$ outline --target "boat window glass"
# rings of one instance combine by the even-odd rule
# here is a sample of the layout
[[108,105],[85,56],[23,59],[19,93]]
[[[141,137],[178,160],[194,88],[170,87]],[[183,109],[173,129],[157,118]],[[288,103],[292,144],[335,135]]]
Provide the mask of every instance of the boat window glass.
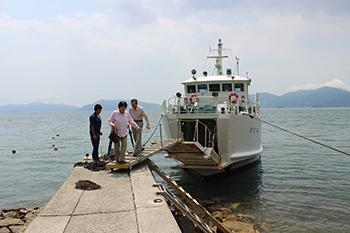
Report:
[[220,91],[220,84],[209,84],[209,91]]
[[244,91],[244,84],[242,83],[235,83],[234,86],[234,91],[237,92]]
[[198,91],[199,93],[203,93],[208,91],[207,86],[207,84],[199,84],[198,87]]
[[196,93],[196,85],[188,85],[187,88],[187,93]]
[[230,83],[223,83],[222,86],[222,90],[225,91],[232,91],[232,84]]

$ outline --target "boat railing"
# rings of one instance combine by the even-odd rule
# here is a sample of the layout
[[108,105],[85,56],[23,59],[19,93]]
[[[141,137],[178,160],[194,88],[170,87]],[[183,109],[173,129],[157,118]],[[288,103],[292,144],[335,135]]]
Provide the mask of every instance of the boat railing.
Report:
[[172,97],[168,99],[168,108],[167,113],[170,114],[242,114],[250,115],[258,118],[260,115],[260,106],[259,101],[253,102],[248,99],[238,99],[235,101],[230,101],[228,97],[219,97],[201,96],[197,96],[191,99],[187,97]]
[[[212,132],[207,125],[202,122],[198,119],[196,119],[196,122],[194,128],[193,139],[192,141],[198,142],[205,148],[210,147],[214,147],[214,143],[213,142],[215,138],[215,133]],[[200,132],[202,133],[199,133],[199,127],[202,126],[204,127],[204,139],[204,143],[201,143],[199,139],[200,134],[202,134],[203,134],[203,131]],[[191,121],[193,120],[188,120],[180,119],[182,120],[178,120],[178,125],[180,122]],[[179,127],[180,135],[182,135],[181,127]]]

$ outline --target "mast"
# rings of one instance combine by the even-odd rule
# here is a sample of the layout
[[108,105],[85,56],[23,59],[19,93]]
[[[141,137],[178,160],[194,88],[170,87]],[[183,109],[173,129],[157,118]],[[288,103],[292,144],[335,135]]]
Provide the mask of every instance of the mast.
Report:
[[217,68],[217,73],[218,75],[222,75],[222,47],[223,43],[221,43],[221,39],[219,39],[218,46],[218,57],[216,59],[216,63],[215,67]]
[[223,50],[230,50],[228,49],[224,49],[222,48],[223,42],[222,44],[221,39],[219,39],[217,49],[209,49],[209,52],[216,51],[217,51],[217,55],[210,55],[206,57],[209,58],[215,58],[216,62],[215,67],[217,71],[216,73],[217,75],[221,75],[223,74],[222,69],[222,58],[228,58],[228,56],[223,56],[222,53]]

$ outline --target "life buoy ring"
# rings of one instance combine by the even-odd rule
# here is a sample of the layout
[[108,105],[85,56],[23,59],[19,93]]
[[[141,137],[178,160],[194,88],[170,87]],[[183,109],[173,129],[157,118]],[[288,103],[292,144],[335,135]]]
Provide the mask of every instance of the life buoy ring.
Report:
[[[190,101],[193,105],[195,102],[199,102],[199,98],[194,94],[192,96],[191,94]],[[197,101],[195,101],[191,98],[193,98]]]
[[241,95],[241,103],[244,103],[245,101],[245,95]]
[[[231,93],[229,96],[229,101],[232,103],[237,103],[237,99],[240,97],[235,93]],[[235,98],[234,99],[232,98],[234,95]]]

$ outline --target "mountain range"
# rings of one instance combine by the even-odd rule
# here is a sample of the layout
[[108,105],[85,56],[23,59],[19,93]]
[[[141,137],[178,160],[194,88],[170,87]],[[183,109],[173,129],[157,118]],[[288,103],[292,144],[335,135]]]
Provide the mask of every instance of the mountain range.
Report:
[[[93,111],[95,103],[96,104],[100,104],[103,106],[103,110],[109,111],[110,110],[116,110],[119,102],[123,100],[119,99],[116,99],[118,100],[100,100],[92,104],[85,105],[77,110],[80,111]],[[140,101],[138,101],[138,104],[144,108],[146,110],[160,110],[162,109],[160,104],[152,103],[148,103]],[[130,101],[129,103],[128,101],[128,107],[132,106],[131,105]]]
[[[333,107],[350,107],[350,92],[346,90],[330,87],[322,87],[315,90],[301,90],[294,92],[289,92],[281,96],[274,95],[269,93],[259,93],[259,100],[262,108],[310,108]],[[250,99],[255,102],[255,95],[249,95]]]
[[[304,108],[327,107],[350,107],[350,92],[346,90],[330,87],[322,87],[315,90],[301,90],[294,92],[289,92],[281,96],[274,95],[269,93],[259,93],[259,100],[262,108]],[[86,105],[80,108],[76,106],[61,104],[54,104],[52,103],[48,104],[37,102],[21,105],[13,104],[0,106],[0,113],[15,112],[61,112],[84,111],[93,111],[94,105],[98,103],[102,105],[105,111],[113,110],[117,109],[117,105],[121,99],[113,100],[103,100],[103,99],[94,103]],[[148,103],[139,101],[139,104],[146,110],[161,110],[161,105],[156,103]],[[250,100],[255,101],[255,95],[249,95]]]
[[[0,106],[0,113],[21,112],[61,112],[84,111],[89,111],[93,112],[94,107],[97,103],[102,105],[104,111],[109,111],[116,110],[117,106],[121,99],[113,100],[103,100],[103,99],[91,104],[85,105],[80,108],[76,106],[61,104],[63,103],[57,104],[52,104],[54,103],[47,104],[40,102],[35,102],[21,105],[17,104],[4,105]],[[139,105],[143,107],[146,110],[161,110],[161,105],[154,103],[148,103],[139,101]],[[128,106],[132,106],[130,102],[128,102]]]

